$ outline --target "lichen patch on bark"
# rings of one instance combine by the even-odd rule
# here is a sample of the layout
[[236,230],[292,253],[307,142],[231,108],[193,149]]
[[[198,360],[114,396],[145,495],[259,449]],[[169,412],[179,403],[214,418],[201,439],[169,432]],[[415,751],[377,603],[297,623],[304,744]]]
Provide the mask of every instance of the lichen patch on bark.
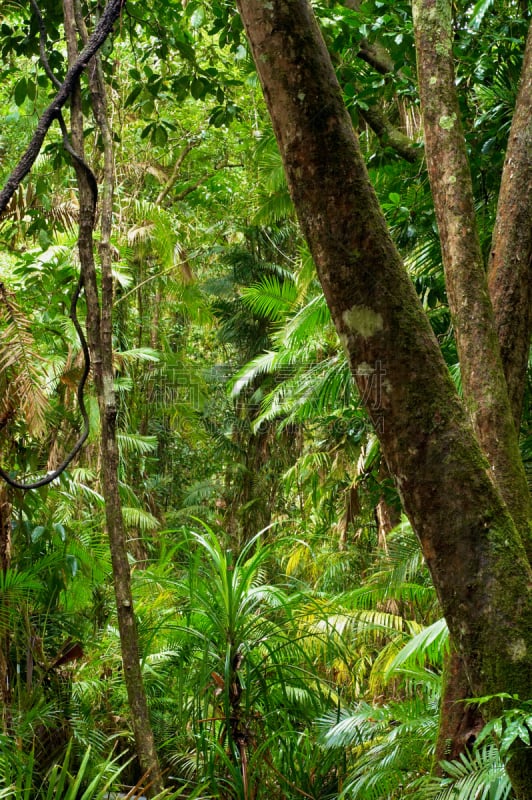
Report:
[[456,112],[449,116],[443,114],[439,120],[439,125],[442,129],[447,130],[451,130],[454,126],[457,119]]
[[512,661],[516,662],[521,661],[525,659],[527,655],[527,649],[526,644],[522,638],[521,638],[509,643],[507,647],[509,655]]
[[349,330],[360,335],[365,338],[371,337],[383,328],[383,319],[381,314],[367,307],[356,305],[349,309],[344,311],[342,317],[345,324]]

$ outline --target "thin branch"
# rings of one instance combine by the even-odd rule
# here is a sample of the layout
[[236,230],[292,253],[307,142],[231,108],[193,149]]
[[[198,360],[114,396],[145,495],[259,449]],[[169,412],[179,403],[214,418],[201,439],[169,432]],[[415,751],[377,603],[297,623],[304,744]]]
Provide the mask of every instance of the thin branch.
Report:
[[414,163],[420,159],[423,152],[422,147],[417,145],[405,134],[391,123],[387,116],[378,105],[374,105],[365,110],[359,108],[359,114],[366,122],[374,132],[378,138],[380,143],[383,147],[390,147],[398,153],[402,158],[411,163]]
[[182,200],[202,185],[208,180],[215,175],[218,170],[226,168],[241,168],[243,165],[239,163],[233,164],[223,162],[215,166],[215,169],[205,174],[196,180],[191,186],[187,187],[175,195],[174,199],[178,201]]

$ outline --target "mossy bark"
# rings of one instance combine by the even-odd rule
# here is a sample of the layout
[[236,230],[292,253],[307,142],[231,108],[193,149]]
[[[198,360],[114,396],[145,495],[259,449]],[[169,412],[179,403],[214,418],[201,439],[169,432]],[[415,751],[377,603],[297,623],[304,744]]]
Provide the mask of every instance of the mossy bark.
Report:
[[488,276],[489,289],[494,309],[501,354],[516,427],[520,424],[532,325],[532,84],[532,25],[528,33],[520,86],[510,132],[498,201],[496,221],[493,233]]
[[[385,458],[419,539],[452,635],[462,657],[472,691],[479,696],[505,691],[529,698],[532,680],[531,571],[520,536],[490,475],[490,469],[454,389],[434,335],[391,238],[371,184],[324,43],[307,0],[239,0],[238,5],[248,35],[286,171],[289,187],[303,232],[307,238],[337,330],[349,356],[351,369],[379,435]],[[532,757],[522,769],[532,771]],[[381,381],[371,380],[378,370]]]
[[413,16],[417,58],[418,78],[428,172],[440,236],[447,291],[460,360],[464,398],[480,443],[490,463],[493,477],[528,548],[532,552],[529,526],[530,498],[524,468],[519,454],[518,439],[501,358],[497,332],[478,235],[470,169],[462,127],[454,73],[452,42],[452,9],[450,0],[413,0]]

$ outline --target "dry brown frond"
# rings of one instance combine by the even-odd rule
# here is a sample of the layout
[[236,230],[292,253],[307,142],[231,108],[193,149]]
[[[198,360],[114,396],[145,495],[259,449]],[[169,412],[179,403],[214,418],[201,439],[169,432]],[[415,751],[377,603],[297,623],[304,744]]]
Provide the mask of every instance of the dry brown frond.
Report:
[[44,429],[46,413],[49,407],[49,402],[42,388],[42,375],[37,365],[43,360],[36,349],[29,321],[16,303],[12,294],[0,282],[0,376],[2,376],[2,393],[0,397],[0,415],[14,409],[18,409],[31,433],[38,434]]

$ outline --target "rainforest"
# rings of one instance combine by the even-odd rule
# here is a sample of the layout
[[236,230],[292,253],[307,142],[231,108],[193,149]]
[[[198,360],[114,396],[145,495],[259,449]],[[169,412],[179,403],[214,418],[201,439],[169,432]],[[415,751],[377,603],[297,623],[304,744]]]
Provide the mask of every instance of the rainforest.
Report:
[[0,0],[0,798],[15,800],[101,800],[112,798],[216,800],[528,800],[532,797],[532,415],[532,55],[531,10],[526,0],[210,0]]

